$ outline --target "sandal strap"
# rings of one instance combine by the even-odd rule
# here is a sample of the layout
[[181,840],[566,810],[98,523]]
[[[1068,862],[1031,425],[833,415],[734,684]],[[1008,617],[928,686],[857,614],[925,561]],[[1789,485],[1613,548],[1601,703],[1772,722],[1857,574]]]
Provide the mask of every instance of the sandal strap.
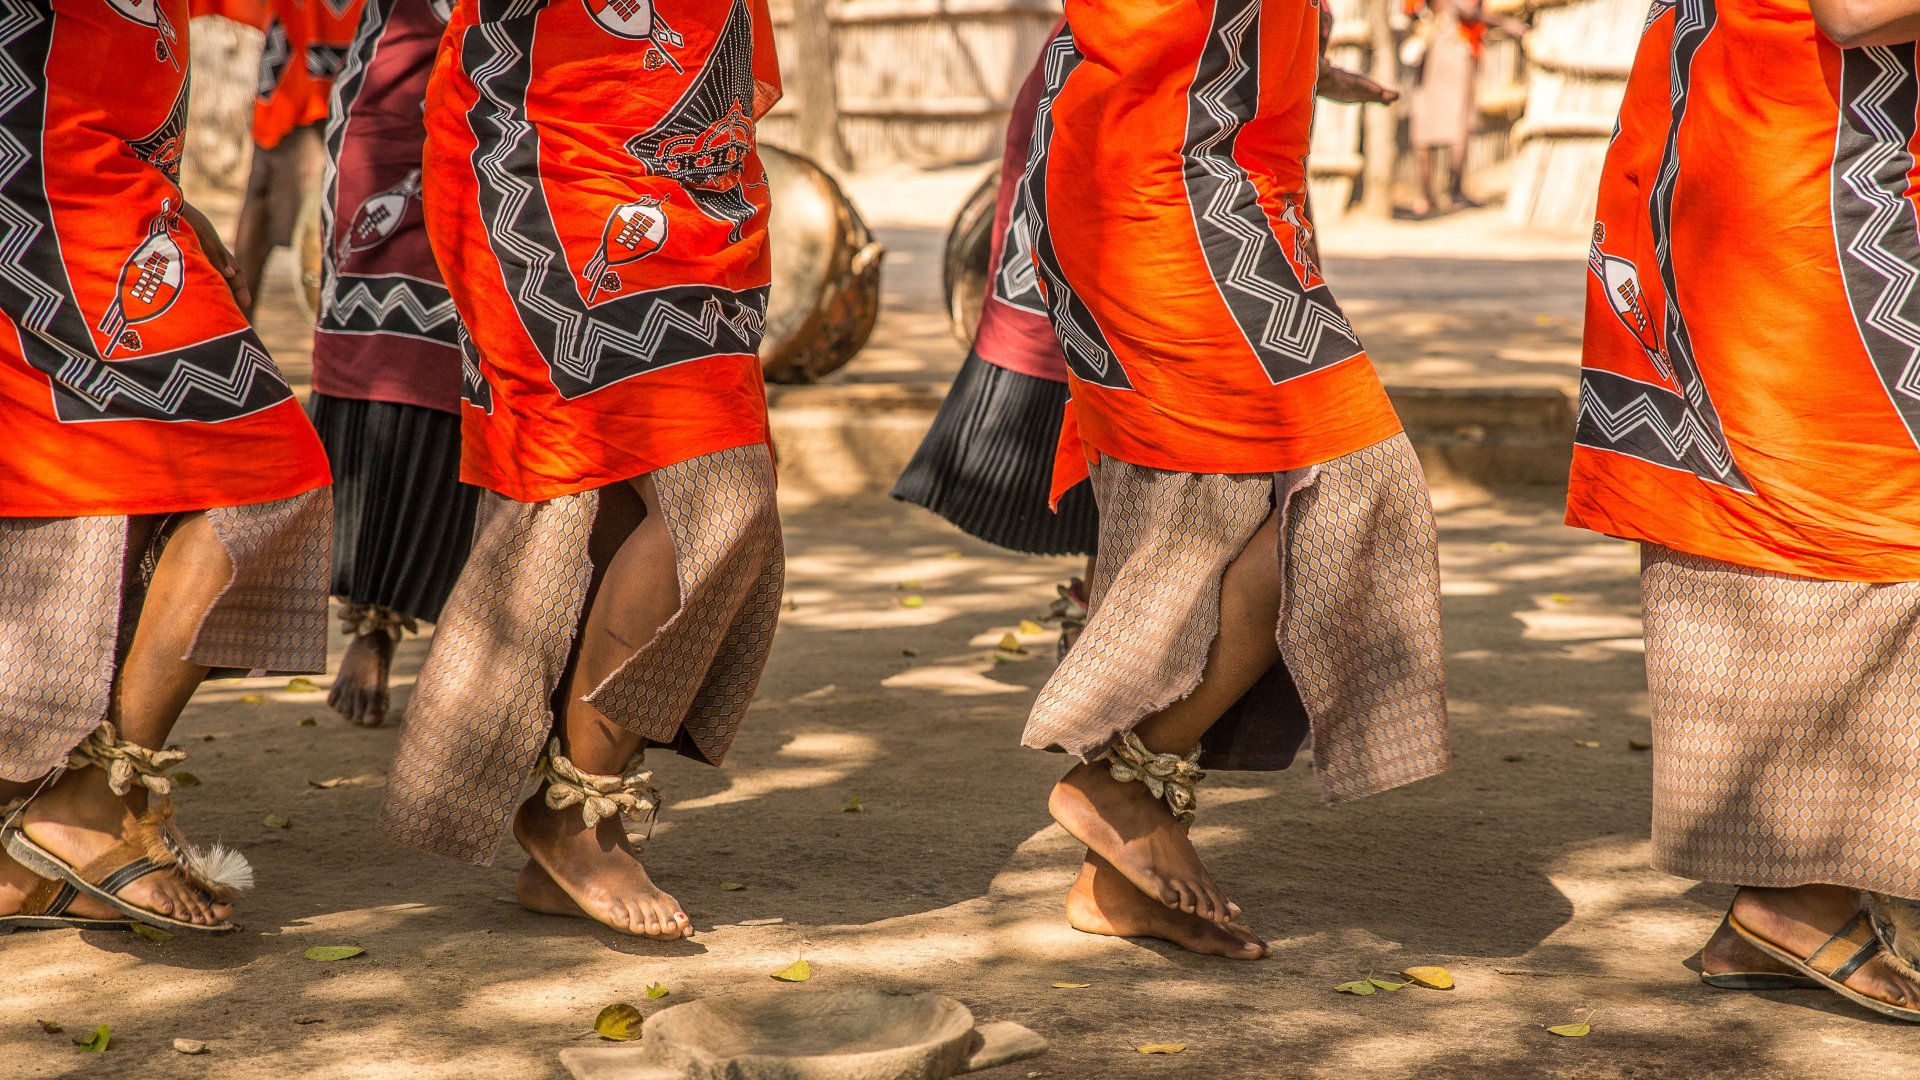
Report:
[[376,633],[383,633],[397,641],[405,633],[419,634],[417,620],[392,609],[373,604],[350,603],[344,606],[341,621],[341,632],[353,636],[366,636]]
[[1207,774],[1197,765],[1202,749],[1197,745],[1186,755],[1153,752],[1144,746],[1136,733],[1129,731],[1098,760],[1108,761],[1110,774],[1121,782],[1137,781],[1143,783],[1154,796],[1166,802],[1176,820],[1184,823],[1192,821],[1197,810],[1196,786]]
[[56,917],[64,914],[78,895],[78,890],[68,881],[53,879],[42,879],[35,889],[25,897],[17,914],[25,916],[39,916]]
[[645,817],[650,823],[658,813],[659,793],[651,784],[652,773],[642,769],[644,753],[635,754],[622,774],[594,774],[583,771],[562,754],[559,739],[552,738],[537,767],[537,773],[546,783],[544,802],[550,809],[559,810],[580,805],[585,824],[591,828],[603,819],[619,816],[632,818]]
[[172,793],[174,785],[167,772],[187,759],[186,752],[172,748],[153,749],[121,739],[113,722],[105,721],[70,753],[66,768],[100,767],[108,773],[109,789],[116,795],[126,795],[136,784],[161,797]]
[[1848,921],[1804,962],[1810,969],[1836,982],[1844,984],[1849,977],[1882,950],[1883,946],[1872,925],[1869,915],[1863,910],[1855,913]]

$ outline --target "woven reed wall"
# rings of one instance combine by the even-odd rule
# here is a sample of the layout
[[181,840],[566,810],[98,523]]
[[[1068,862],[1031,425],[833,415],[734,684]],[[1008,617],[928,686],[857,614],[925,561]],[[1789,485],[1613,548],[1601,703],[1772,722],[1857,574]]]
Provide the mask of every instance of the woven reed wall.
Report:
[[1537,10],[1529,48],[1532,62],[1525,113],[1515,130],[1520,146],[1514,180],[1507,204],[1509,219],[1529,227],[1557,231],[1581,231],[1591,226],[1601,169],[1623,97],[1626,77],[1641,37],[1649,0],[1575,0]]
[[[841,135],[857,168],[894,163],[928,167],[992,160],[1001,153],[1008,107],[1060,14],[1058,0],[840,0],[829,7],[835,38]],[[783,102],[763,121],[762,132],[770,142],[792,144],[792,116]],[[773,9],[776,40],[783,39],[792,20],[791,8],[778,3]]]

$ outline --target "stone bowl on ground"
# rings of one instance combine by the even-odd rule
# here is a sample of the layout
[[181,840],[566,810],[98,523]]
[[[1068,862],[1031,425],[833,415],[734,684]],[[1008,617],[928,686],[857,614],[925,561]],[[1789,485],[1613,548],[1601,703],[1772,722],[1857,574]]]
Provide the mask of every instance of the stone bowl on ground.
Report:
[[568,1049],[560,1059],[576,1080],[936,1080],[1035,1056],[1047,1050],[1045,1040],[1017,1024],[999,1023],[976,1027],[971,1010],[953,999],[930,993],[892,993],[868,989],[767,991],[724,996],[673,1006],[646,1020],[643,1041],[625,1046]]

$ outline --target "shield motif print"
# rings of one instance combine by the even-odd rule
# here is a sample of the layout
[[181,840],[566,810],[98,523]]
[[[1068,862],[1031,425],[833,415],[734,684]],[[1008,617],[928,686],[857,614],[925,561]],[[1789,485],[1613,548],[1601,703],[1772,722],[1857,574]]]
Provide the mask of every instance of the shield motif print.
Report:
[[108,337],[102,358],[110,358],[118,347],[138,352],[144,345],[134,327],[163,315],[178,297],[184,282],[184,255],[170,233],[177,216],[171,203],[167,203],[149,228],[149,235],[126,260],[119,275],[115,299],[97,327]]
[[177,33],[159,4],[159,0],[105,0],[109,7],[124,17],[154,30],[156,37],[154,48],[156,59],[170,63],[176,70],[180,67]]
[[591,287],[586,302],[593,303],[601,292],[615,293],[622,289],[621,280],[613,268],[642,260],[664,246],[669,225],[662,207],[664,197],[645,196],[637,200],[617,206],[608,217],[600,246],[583,271],[583,277]]
[[591,16],[602,28],[619,37],[647,42],[650,47],[642,62],[649,71],[666,64],[679,73],[685,70],[669,51],[667,47],[679,48],[684,46],[684,39],[661,19],[651,0],[583,0]]

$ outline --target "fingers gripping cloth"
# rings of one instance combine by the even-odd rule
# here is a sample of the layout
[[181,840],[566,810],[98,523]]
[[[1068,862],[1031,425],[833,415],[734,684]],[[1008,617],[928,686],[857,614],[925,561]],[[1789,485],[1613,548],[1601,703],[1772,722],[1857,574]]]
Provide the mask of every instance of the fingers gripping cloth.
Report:
[[651,785],[651,772],[642,770],[644,755],[636,754],[622,775],[583,772],[561,753],[560,741],[551,739],[536,771],[546,783],[545,802],[550,809],[560,810],[579,805],[587,827],[593,827],[602,819],[618,816],[633,818],[644,817],[650,822],[658,810],[659,794]]
[[419,634],[417,620],[393,610],[378,605],[353,603],[345,605],[341,619],[341,629],[344,634],[355,636],[366,636],[380,632],[397,641],[405,633]]
[[126,795],[136,784],[159,796],[172,794],[174,782],[166,773],[186,759],[186,752],[175,749],[152,749],[120,739],[115,725],[109,721],[101,724],[71,753],[66,767],[70,769],[94,766],[107,771],[110,789],[114,795]]
[[1191,822],[1197,809],[1195,787],[1206,775],[1197,765],[1201,750],[1197,745],[1185,756],[1168,753],[1156,754],[1147,749],[1135,733],[1129,732],[1100,759],[1108,762],[1111,775],[1121,782],[1140,781],[1155,797],[1164,800],[1177,820],[1184,823]]

